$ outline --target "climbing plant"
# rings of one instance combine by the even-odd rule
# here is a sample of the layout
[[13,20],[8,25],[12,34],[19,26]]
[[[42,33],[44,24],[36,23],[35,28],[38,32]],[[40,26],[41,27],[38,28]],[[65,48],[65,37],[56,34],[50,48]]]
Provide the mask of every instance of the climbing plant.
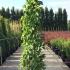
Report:
[[[26,3],[23,8],[24,12],[24,16],[22,16],[21,21],[22,22],[21,25],[22,26],[21,29],[22,27],[21,33],[22,31],[21,42],[22,42],[21,46],[23,47],[23,51],[22,56],[20,60],[20,70],[40,70],[44,70],[45,66],[44,67],[43,57],[44,59],[44,54],[42,54],[42,51],[41,51],[43,47],[43,43],[41,39],[41,25],[40,18],[41,20],[40,14],[42,7],[41,6],[42,2],[37,0],[26,0]],[[22,69],[21,68],[22,66]]]

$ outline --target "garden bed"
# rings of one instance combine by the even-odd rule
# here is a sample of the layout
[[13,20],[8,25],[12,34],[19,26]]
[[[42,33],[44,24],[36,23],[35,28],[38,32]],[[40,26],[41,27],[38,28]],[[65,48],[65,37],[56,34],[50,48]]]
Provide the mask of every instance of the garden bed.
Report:
[[47,32],[43,32],[42,35],[42,39],[43,39],[45,43],[47,43],[50,48],[57,54],[61,57],[65,64],[67,64],[70,68],[70,32],[68,31],[52,31],[54,32],[49,31]]
[[5,61],[7,57],[11,55],[12,53],[16,51],[19,46],[19,37],[12,37],[14,38],[1,39],[0,40],[0,65],[2,65],[4,61]]
[[51,40],[53,39],[60,38],[64,38],[65,40],[70,39],[70,31],[43,31],[42,34],[44,36],[42,36],[45,43],[46,43]]
[[49,45],[49,42],[48,45],[55,53],[61,57],[65,64],[67,64],[70,68],[70,40],[58,39],[53,39],[55,40],[51,40]]

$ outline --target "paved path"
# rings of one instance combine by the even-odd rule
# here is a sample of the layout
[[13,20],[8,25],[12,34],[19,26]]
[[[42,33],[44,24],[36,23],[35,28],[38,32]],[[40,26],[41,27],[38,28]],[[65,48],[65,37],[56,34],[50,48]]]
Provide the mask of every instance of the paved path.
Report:
[[61,58],[53,52],[50,48],[46,46],[46,49],[42,51],[45,53],[45,57],[44,61],[46,65],[46,70],[70,70],[70,68],[64,64]]
[[21,49],[19,48],[18,50],[9,57],[7,59],[3,64],[4,65],[0,66],[0,70],[18,70],[19,60],[21,56]]
[[[45,53],[45,57],[44,61],[46,65],[46,70],[70,70],[70,68],[69,68],[63,63],[62,59],[53,52],[50,48],[46,46],[46,49],[42,51],[44,52],[42,53]],[[7,58],[7,59],[1,67],[0,65],[0,70],[18,70],[19,61],[21,53],[21,49],[20,48],[14,53],[12,53],[14,54]]]

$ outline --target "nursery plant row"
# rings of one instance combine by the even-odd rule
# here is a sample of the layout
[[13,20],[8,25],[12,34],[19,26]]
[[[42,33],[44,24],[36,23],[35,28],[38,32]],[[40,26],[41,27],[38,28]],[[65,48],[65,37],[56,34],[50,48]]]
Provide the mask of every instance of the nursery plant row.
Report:
[[46,31],[48,32],[45,31],[43,32],[42,32],[44,39],[45,44],[46,43],[51,40],[54,39],[61,38],[66,39],[64,40],[70,39],[70,32],[68,31]]
[[[20,35],[17,28],[16,29],[17,24],[15,22],[14,25],[12,21],[12,24],[10,20],[5,18],[1,16],[0,17],[0,65],[5,61],[7,57],[11,55],[19,46],[19,43]],[[15,24],[16,24],[16,25],[15,26]],[[14,26],[16,27],[13,27]]]
[[57,39],[50,40],[50,43],[47,45],[50,45],[54,52],[60,56],[61,56],[61,57],[66,63],[67,61],[69,65],[70,65],[69,61],[70,63],[70,38],[69,40],[61,39],[63,38],[59,38]]
[[12,54],[19,46],[19,37],[12,37],[14,38],[4,39],[0,40],[0,65],[4,63],[3,62],[7,59],[6,58]]

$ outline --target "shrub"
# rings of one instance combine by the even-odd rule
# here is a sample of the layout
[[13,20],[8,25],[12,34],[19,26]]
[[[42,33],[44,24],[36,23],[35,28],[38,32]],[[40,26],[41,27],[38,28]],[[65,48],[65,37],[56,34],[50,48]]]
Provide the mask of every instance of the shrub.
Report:
[[9,21],[8,23],[9,19],[3,18],[1,15],[0,17],[0,65],[5,61],[7,57],[15,51],[19,46],[19,37],[21,36],[17,36],[20,34],[16,35],[15,36],[13,32],[11,35],[10,25],[9,27],[10,22]]
[[64,41],[63,48],[64,53],[69,60],[70,58],[70,40],[66,40],[68,41]]
[[52,47],[56,48],[57,46],[58,50],[59,48],[62,54],[63,52],[63,56],[64,55],[68,58],[66,59],[70,59],[70,40],[58,39],[53,39],[55,40],[51,40],[50,42],[52,46]]
[[57,39],[51,40],[50,42],[52,46],[52,47],[59,48],[61,51],[62,49],[62,44],[64,41],[64,39],[59,38]]

